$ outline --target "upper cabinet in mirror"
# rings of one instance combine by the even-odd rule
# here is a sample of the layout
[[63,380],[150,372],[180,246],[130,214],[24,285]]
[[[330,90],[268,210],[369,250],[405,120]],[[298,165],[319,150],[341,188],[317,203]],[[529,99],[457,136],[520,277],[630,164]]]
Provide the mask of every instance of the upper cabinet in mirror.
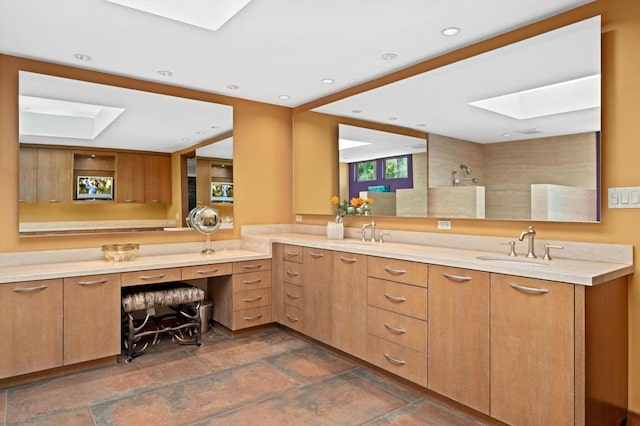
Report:
[[[428,133],[427,166],[423,173],[427,175],[428,189],[414,183],[415,198],[406,199],[408,188],[397,194],[397,206],[413,205],[408,216],[593,222],[599,220],[600,92],[600,17],[590,19],[384,86],[318,107],[301,115],[317,113],[341,122],[358,121],[358,126],[376,128],[382,125],[392,125],[401,131],[418,131]],[[305,136],[302,129],[294,129],[296,138]],[[370,158],[381,158],[374,153]]]
[[230,106],[22,71],[19,75],[20,207],[20,233],[59,231],[85,231],[112,227],[115,222],[119,229],[152,229],[178,225],[176,215],[187,202],[180,196],[182,184],[186,187],[187,173],[173,158],[194,146],[232,134],[233,112]]

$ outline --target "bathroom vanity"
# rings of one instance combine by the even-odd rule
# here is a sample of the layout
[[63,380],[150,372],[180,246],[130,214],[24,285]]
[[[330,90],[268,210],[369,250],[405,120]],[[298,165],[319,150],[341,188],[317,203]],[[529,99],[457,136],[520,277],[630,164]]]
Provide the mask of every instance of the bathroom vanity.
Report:
[[[109,263],[99,258],[98,250],[76,250],[2,255],[4,267],[0,273],[0,318],[5,326],[0,330],[1,348],[0,385],[9,385],[26,376],[64,366],[72,367],[100,359],[113,362],[120,351],[120,287],[168,280],[203,279],[214,305],[214,319],[232,331],[277,322],[327,345],[508,424],[615,424],[627,414],[627,275],[633,272],[632,246],[562,242],[564,249],[554,260],[508,258],[504,238],[400,232],[392,232],[383,245],[350,238],[334,241],[323,236],[324,227],[282,225],[243,227],[242,241],[216,242],[229,247],[210,256],[199,255],[200,245],[191,243],[142,248],[140,256],[131,262]],[[346,237],[355,237],[355,229],[347,228]]]

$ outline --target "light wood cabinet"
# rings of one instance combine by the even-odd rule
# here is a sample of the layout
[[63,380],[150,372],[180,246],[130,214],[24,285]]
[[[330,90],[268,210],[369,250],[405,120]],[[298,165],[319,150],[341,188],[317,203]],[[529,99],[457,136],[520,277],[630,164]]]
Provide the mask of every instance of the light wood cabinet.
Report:
[[0,285],[0,356],[0,379],[10,377],[61,366],[63,362],[63,283],[62,279],[33,281],[5,284]]
[[144,185],[145,203],[160,203],[169,204],[172,200],[172,188],[171,157],[168,155],[144,154],[144,170],[145,174]]
[[283,309],[282,318],[283,323],[295,330],[303,332],[304,326],[304,318],[305,314],[304,309],[304,295],[303,282],[304,284],[302,257],[302,249],[296,249],[295,246],[284,246],[282,251],[284,259],[293,259],[293,261],[289,260],[283,260],[280,274],[282,281],[282,305]]
[[575,375],[574,328],[574,286],[561,283],[496,274],[491,274],[491,416],[509,424],[526,425],[574,424]]
[[107,274],[68,278],[64,278],[64,365],[68,365],[120,354],[120,274]]
[[332,305],[331,282],[332,255],[332,251],[320,249],[303,247],[303,266],[304,282],[303,286],[304,312],[305,319],[303,329],[305,334],[324,343],[329,343],[331,340],[332,326],[331,307]]
[[333,252],[331,285],[331,327],[330,344],[352,355],[362,358],[366,358],[367,346],[367,333],[365,325],[367,320],[367,256],[357,254],[341,252]]
[[234,262],[232,266],[233,275],[219,276],[212,276],[208,282],[207,289],[213,303],[213,320],[232,330],[238,330],[272,322],[272,302],[271,259],[264,259],[252,261]]
[[19,202],[24,203],[35,203],[37,200],[38,164],[38,150],[35,148],[31,148],[21,147],[19,150]]
[[143,154],[127,153],[117,153],[117,160],[116,183],[116,201],[119,203],[145,203],[145,162]]
[[20,152],[19,201],[26,203],[69,203],[72,199],[74,185],[72,181],[72,162],[71,151],[64,149],[57,149],[21,147]]
[[429,348],[428,367],[429,373],[428,388],[488,415],[490,407],[490,385],[489,381],[490,369],[490,328],[489,324],[490,294],[490,273],[433,265],[429,265]]
[[402,260],[368,256],[368,283],[367,360],[377,366],[426,387],[428,383],[428,370],[427,355],[429,351],[427,314],[428,284],[428,268],[426,264]]

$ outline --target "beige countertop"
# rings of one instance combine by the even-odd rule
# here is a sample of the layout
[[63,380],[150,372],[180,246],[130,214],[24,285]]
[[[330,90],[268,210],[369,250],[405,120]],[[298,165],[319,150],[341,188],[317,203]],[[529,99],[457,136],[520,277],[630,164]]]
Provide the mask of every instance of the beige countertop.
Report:
[[[587,260],[576,260],[557,257],[547,261],[540,256],[536,259],[528,259],[523,255],[513,258],[507,256],[507,248],[500,252],[393,242],[385,242],[382,246],[378,243],[363,243],[358,239],[328,240],[327,236],[286,232],[288,233],[252,234],[251,239],[265,239],[270,243],[276,242],[376,256],[393,258],[432,264],[462,268],[583,285],[591,286],[634,273],[633,263],[618,263]],[[479,257],[490,258],[490,261]]]
[[[131,261],[115,263],[103,260],[99,248],[0,254],[0,283],[147,270],[271,258],[271,243],[290,244],[454,267],[590,286],[634,273],[633,246],[627,245],[553,241],[548,242],[563,245],[564,249],[554,252],[554,260],[528,259],[521,255],[513,259],[507,256],[506,238],[475,236],[436,234],[418,232],[392,231],[389,239],[382,246],[378,243],[363,243],[354,237],[355,229],[345,229],[346,238],[342,240],[327,240],[324,227],[318,226],[274,225],[256,225],[242,228],[242,240],[226,240],[214,242],[215,255],[201,256],[202,243],[184,243],[142,246],[138,257]],[[536,244],[541,245],[545,241],[537,239]],[[542,247],[536,247],[539,254],[543,252]]]
[[3,266],[0,270],[0,284],[4,283],[91,275],[150,270],[154,269],[201,265],[250,260],[267,259],[272,256],[265,253],[241,249],[221,249],[210,255],[202,255],[197,251],[190,253],[157,254],[137,257],[131,261],[121,262],[110,262],[103,259],[94,259],[84,260]]

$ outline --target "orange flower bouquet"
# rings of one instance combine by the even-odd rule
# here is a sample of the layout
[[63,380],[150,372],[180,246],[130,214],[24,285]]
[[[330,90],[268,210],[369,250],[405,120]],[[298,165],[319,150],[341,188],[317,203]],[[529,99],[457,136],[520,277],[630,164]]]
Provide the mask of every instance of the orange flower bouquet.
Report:
[[347,216],[362,216],[369,215],[371,211],[370,204],[374,201],[369,198],[365,199],[358,197],[353,197],[350,201],[344,200],[341,203],[337,196],[333,196],[331,201],[336,207],[335,213],[336,215],[336,221],[341,220],[342,217]]

